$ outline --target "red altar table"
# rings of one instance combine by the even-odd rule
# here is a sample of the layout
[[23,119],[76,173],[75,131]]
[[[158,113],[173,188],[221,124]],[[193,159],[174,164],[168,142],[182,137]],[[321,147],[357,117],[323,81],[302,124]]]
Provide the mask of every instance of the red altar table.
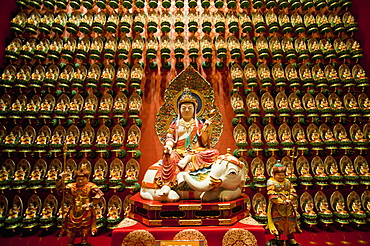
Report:
[[205,240],[207,246],[229,246],[233,245],[258,246],[265,246],[265,229],[260,225],[254,225],[255,222],[252,218],[248,217],[232,225],[224,226],[188,226],[166,227],[149,227],[137,221],[127,218],[120,223],[118,228],[113,230],[112,235],[111,246],[142,245],[155,245],[155,240]]

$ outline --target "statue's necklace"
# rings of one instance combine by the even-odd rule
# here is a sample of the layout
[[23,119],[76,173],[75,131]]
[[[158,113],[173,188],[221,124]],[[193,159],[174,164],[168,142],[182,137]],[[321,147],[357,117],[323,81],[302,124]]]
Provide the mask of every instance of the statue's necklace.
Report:
[[188,134],[191,131],[194,124],[194,119],[189,120],[191,121],[186,121],[182,119],[180,119],[180,126],[182,126]]

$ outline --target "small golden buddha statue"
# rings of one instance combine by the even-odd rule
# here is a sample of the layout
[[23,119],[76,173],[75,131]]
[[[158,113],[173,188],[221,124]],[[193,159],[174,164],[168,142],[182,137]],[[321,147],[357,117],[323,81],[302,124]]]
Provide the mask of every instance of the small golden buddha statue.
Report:
[[85,110],[95,110],[95,105],[92,100],[93,99],[88,99],[85,104]]
[[362,104],[363,108],[363,109],[368,110],[366,109],[370,109],[370,102],[369,98],[366,97]]
[[282,142],[292,142],[291,136],[287,129],[284,129],[282,133],[281,138]]
[[309,169],[308,165],[304,164],[303,164],[301,168],[301,176],[304,177],[311,177],[313,176],[309,173]]
[[370,176],[369,170],[369,166],[364,162],[360,163],[359,164],[359,170],[360,176]]
[[310,137],[311,137],[311,141],[314,142],[322,142],[320,138],[320,136],[319,132],[315,129],[314,129],[311,134]]
[[345,130],[340,130],[338,133],[338,140],[341,141],[350,141],[350,140],[347,136],[347,132],[346,134]]
[[90,135],[86,132],[82,132],[80,142],[83,144],[91,144],[91,139]]
[[339,172],[338,166],[336,164],[332,163],[328,166],[330,166],[329,171],[330,172],[330,176],[341,176],[341,174]]
[[36,144],[43,145],[47,144],[47,139],[44,132],[41,132],[40,135],[37,136],[36,141],[35,139]]
[[36,107],[37,107],[34,101],[32,99],[26,106],[26,111],[28,112],[32,112],[36,111]]
[[103,180],[104,178],[104,171],[102,167],[103,166],[98,166],[95,170],[93,177],[94,180]]
[[124,109],[124,104],[122,100],[121,99],[117,99],[114,103],[114,109],[119,109],[120,110]]
[[355,133],[354,138],[356,142],[366,142],[366,140],[364,136],[364,135],[360,129],[358,129]]
[[28,220],[33,219],[37,216],[37,208],[34,203],[31,202],[27,208],[24,215],[24,218]]
[[4,100],[0,98],[0,111],[3,111],[7,110],[8,106]]
[[257,143],[261,142],[261,135],[259,131],[257,130],[253,130],[252,134],[251,135],[251,142],[253,143]]
[[336,139],[335,139],[333,134],[331,130],[329,129],[328,128],[325,132],[324,137],[325,141],[336,141]]
[[50,144],[62,144],[62,140],[59,132],[55,132],[55,133],[56,134],[52,135],[50,142]]
[[122,144],[123,140],[122,142],[122,136],[118,133],[114,133],[112,136],[112,140],[111,138],[112,143]]
[[108,210],[107,217],[108,220],[116,220],[120,218],[119,213],[120,210],[119,209],[117,205],[118,204],[113,203],[109,208]]
[[327,201],[323,201],[319,202],[319,207],[318,205],[319,211],[319,213],[326,214],[332,214],[332,213],[329,208],[329,205]]
[[69,132],[69,133],[66,137],[66,144],[76,144],[76,136],[72,133],[74,132]]
[[320,109],[325,109],[323,110],[328,109],[330,108],[328,102],[325,98],[322,98],[318,106],[319,106]]
[[270,99],[272,98],[267,97],[264,103],[264,108],[267,109],[273,109],[274,107],[274,102]]
[[7,215],[7,219],[12,220],[18,218],[20,215],[20,206],[15,203],[13,203],[13,205],[9,210]]
[[110,100],[107,99],[103,100],[100,104],[100,110],[109,110],[109,101]]
[[351,109],[358,109],[358,105],[354,97],[352,97],[348,103],[348,107]]
[[[333,68],[329,71],[328,75],[328,79],[331,80],[338,79],[337,71]],[[330,42],[325,43],[328,44],[330,45],[330,47],[331,49],[331,45],[329,43]]]
[[40,108],[42,110],[47,111],[51,111],[51,104],[47,101],[45,100],[41,103]]
[[25,180],[26,173],[23,167],[21,165],[17,171],[16,169],[16,172],[14,174],[14,180],[17,181]]
[[48,219],[52,217],[53,217],[53,212],[54,208],[52,207],[50,203],[46,203],[46,204],[43,208],[41,214],[41,219]]
[[32,171],[30,176],[30,180],[35,180],[33,181],[41,180],[42,175],[42,171],[41,171],[39,166],[35,166],[34,170]]
[[342,109],[345,108],[341,105],[343,105],[342,102],[339,97],[336,97],[333,103],[333,108],[336,109]]
[[326,177],[327,176],[325,172],[325,169],[322,163],[319,163],[316,168],[316,176],[322,177]]
[[344,215],[348,214],[349,213],[345,210],[345,206],[344,201],[340,200],[336,203],[336,204],[335,208],[337,213]]
[[251,97],[248,103],[249,108],[259,108],[259,104],[258,100],[254,97]]
[[269,143],[273,143],[277,142],[276,138],[276,134],[275,131],[271,130],[268,130],[266,134],[266,141]]
[[13,132],[10,132],[10,134],[6,136],[5,135],[4,141],[3,139],[4,144],[15,144],[16,142],[16,137]]
[[54,110],[57,111],[64,111],[62,112],[66,111],[67,107],[67,106],[64,100],[60,100],[56,105]]
[[236,135],[236,142],[239,143],[246,143],[246,132],[244,131],[238,131],[238,133]]
[[297,141],[300,142],[305,142],[307,141],[304,133],[303,130],[299,129],[297,132],[296,137]]
[[278,104],[278,107],[281,109],[289,109],[288,102],[285,97],[282,97]]
[[307,101],[307,105],[306,103],[307,109],[311,110],[309,109],[315,109],[316,108],[314,100],[311,98],[310,97]]
[[69,110],[78,111],[79,109],[79,104],[77,100],[75,99],[74,98],[70,104],[70,106]]
[[366,70],[360,69],[359,70],[356,74],[355,77],[356,80],[360,80],[367,79],[367,77],[365,71]]
[[132,165],[126,172],[125,178],[127,179],[136,180],[137,178],[137,171],[135,167],[135,166]]
[[293,110],[302,109],[301,103],[298,97],[294,98],[294,99],[292,103],[292,108]]
[[133,130],[128,136],[127,143],[130,144],[138,144],[138,137]]
[[97,137],[96,142],[99,144],[107,144],[107,138],[104,133],[101,132]]
[[122,171],[120,170],[118,166],[116,166],[111,170],[110,175],[110,180],[121,180],[122,176]]
[[351,163],[347,163],[345,166],[344,171],[346,176],[355,176],[357,175],[354,170],[353,165]]
[[5,168],[7,167],[3,166],[2,167],[0,170],[0,181],[5,181],[9,179],[9,171]]
[[11,110],[16,111],[20,111],[22,110],[22,106],[19,100],[17,98],[16,100],[11,106]]
[[307,202],[304,207],[304,214],[308,215],[309,216],[315,216],[316,214],[316,212],[314,210],[314,205],[312,201],[307,201]]
[[31,144],[31,141],[32,139],[28,132],[25,132],[25,134],[21,136],[20,140],[20,144],[22,144],[26,145]]

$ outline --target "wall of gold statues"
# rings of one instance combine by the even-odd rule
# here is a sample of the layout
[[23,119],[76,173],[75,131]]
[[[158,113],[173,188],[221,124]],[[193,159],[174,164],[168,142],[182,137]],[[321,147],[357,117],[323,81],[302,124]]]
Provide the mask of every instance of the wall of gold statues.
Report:
[[224,118],[224,136],[217,148],[222,152],[228,147],[236,147],[234,154],[248,164],[246,192],[250,197],[249,205],[252,215],[262,224],[266,223],[266,181],[269,177],[271,168],[278,160],[287,167],[287,174],[297,188],[300,195],[297,207],[301,215],[301,222],[308,225],[339,223],[364,225],[370,218],[370,192],[366,190],[370,182],[370,175],[367,157],[370,138],[370,102],[368,96],[368,78],[360,63],[363,53],[359,42],[354,35],[358,30],[356,20],[350,10],[352,2],[348,0],[202,0],[198,1],[84,0],[17,0],[18,11],[11,22],[12,38],[5,50],[7,65],[2,72],[0,84],[0,137],[2,157],[0,180],[0,226],[9,229],[60,226],[62,210],[68,207],[71,197],[62,200],[56,189],[56,181],[63,170],[69,174],[65,182],[73,182],[76,169],[85,168],[90,171],[90,180],[98,184],[105,193],[105,199],[96,206],[99,227],[113,229],[124,216],[125,200],[140,188],[139,181],[149,165],[159,159],[162,150],[154,129],[155,116],[161,103],[166,85],[188,65],[192,65],[211,83]]

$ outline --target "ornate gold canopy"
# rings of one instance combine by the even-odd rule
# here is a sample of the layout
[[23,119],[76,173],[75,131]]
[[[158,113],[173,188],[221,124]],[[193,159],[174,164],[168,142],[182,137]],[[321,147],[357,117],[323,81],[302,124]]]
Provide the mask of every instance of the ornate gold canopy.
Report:
[[206,120],[209,115],[215,116],[212,119],[212,134],[210,140],[210,147],[214,147],[218,141],[222,133],[223,126],[222,117],[219,109],[214,103],[215,99],[214,96],[214,92],[209,82],[204,79],[192,66],[189,66],[170,82],[164,94],[164,102],[157,113],[156,124],[155,123],[156,132],[162,144],[164,143],[165,137],[170,123],[178,117],[177,106],[179,97],[180,97],[185,87],[189,88],[193,97],[197,98],[197,117],[202,120]]

